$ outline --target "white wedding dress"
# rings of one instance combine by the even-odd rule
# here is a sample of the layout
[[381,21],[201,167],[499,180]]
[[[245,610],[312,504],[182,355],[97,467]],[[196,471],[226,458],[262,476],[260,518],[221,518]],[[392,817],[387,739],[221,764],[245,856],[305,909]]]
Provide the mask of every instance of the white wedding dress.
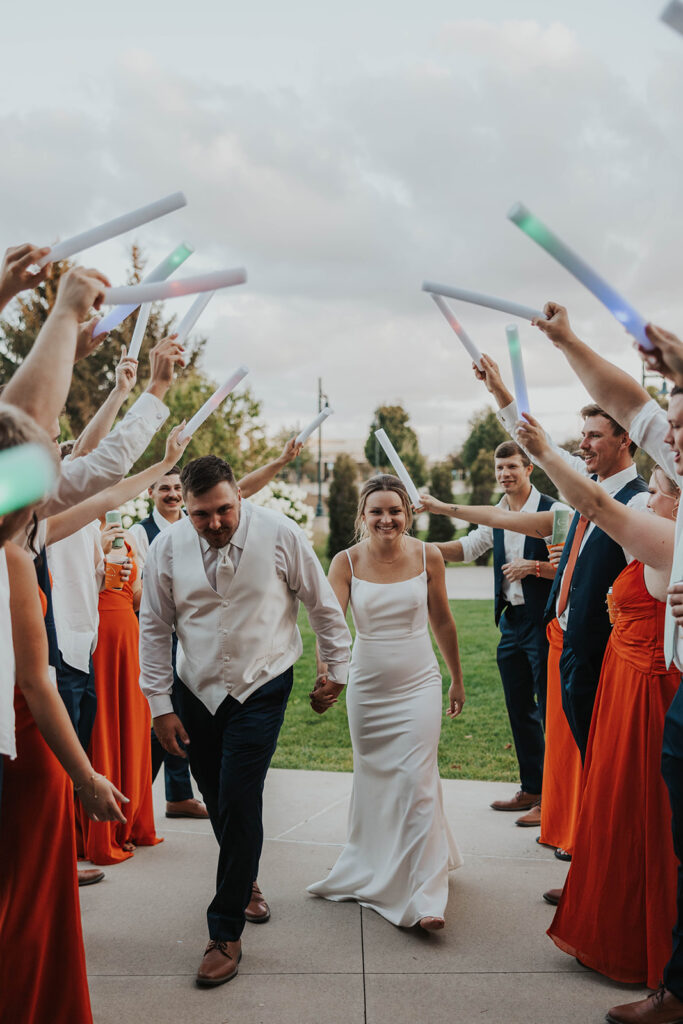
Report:
[[443,917],[448,897],[448,871],[462,865],[462,858],[445,818],[437,758],[442,712],[442,682],[428,628],[426,567],[419,576],[395,583],[374,583],[356,578],[348,551],[352,574],[350,601],[356,631],[347,690],[347,709],[353,749],[354,771],[346,846],[327,878],[308,887],[310,893],[335,901],[352,900],[376,911],[396,926],[412,926],[427,916]]

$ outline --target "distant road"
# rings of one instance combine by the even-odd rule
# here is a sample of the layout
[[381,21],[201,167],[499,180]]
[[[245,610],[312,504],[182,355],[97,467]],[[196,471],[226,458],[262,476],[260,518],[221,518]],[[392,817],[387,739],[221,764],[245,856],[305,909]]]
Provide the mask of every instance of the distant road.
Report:
[[446,585],[449,599],[493,599],[494,587],[493,567],[479,566],[446,567]]

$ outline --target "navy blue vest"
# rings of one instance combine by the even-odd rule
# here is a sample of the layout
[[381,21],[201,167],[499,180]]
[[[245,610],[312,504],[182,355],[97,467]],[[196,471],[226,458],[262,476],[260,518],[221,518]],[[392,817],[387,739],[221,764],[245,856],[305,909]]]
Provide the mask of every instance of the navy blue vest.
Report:
[[[565,635],[565,646],[570,645],[582,662],[600,665],[609,637],[611,629],[606,603],[607,591],[626,564],[622,547],[595,525],[584,543],[577,561],[571,583],[569,613]],[[556,600],[580,515],[577,511],[573,518],[545,612],[547,622],[555,617]],[[625,506],[636,494],[647,491],[647,483],[639,475],[627,484],[613,497]]]
[[48,662],[56,670],[61,671],[61,655],[59,649],[53,608],[52,593],[45,547],[42,547],[38,556],[34,557],[34,565],[39,586],[47,599],[47,609],[44,617],[48,643]]
[[[552,580],[527,575],[522,581],[525,608],[529,615],[541,625],[543,621],[543,614],[552,585]],[[504,529],[493,529],[494,571],[494,612],[496,625],[498,623],[507,603],[501,591],[504,579],[502,567],[507,561],[504,544]],[[524,559],[548,562],[548,550],[543,539],[526,536],[523,554]],[[556,500],[545,494],[541,494],[536,511],[548,511]]]
[[161,531],[154,519],[151,513],[146,519],[142,520],[140,524],[143,528],[148,538],[149,544],[153,543],[152,542]]

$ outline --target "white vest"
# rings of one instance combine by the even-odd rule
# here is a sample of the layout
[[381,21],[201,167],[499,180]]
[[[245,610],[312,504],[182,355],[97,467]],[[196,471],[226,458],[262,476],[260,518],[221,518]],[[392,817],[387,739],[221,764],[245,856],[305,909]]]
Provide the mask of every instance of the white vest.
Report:
[[172,539],[173,563],[173,595],[176,612],[175,628],[178,637],[177,670],[182,681],[213,714],[229,693],[242,704],[251,693],[293,665],[302,652],[302,641],[296,624],[299,600],[285,582],[277,576],[275,565],[275,543],[278,529],[282,529],[282,516],[270,510],[251,505],[246,538],[238,566],[225,597],[218,595],[207,579],[198,535],[188,517],[177,523],[168,532]]

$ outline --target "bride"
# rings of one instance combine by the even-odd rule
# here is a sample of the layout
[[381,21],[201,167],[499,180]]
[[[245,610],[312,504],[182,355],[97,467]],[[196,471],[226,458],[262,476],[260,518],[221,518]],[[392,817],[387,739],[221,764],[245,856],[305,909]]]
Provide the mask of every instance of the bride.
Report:
[[[465,698],[456,629],[446,595],[444,562],[437,548],[407,535],[413,520],[410,500],[403,484],[393,475],[379,475],[368,480],[362,488],[356,522],[358,543],[333,558],[328,577],[345,614],[350,602],[356,631],[347,694],[347,706],[354,761],[354,770],[347,844],[328,877],[308,887],[312,894],[336,901],[355,900],[399,926],[419,925],[427,931],[442,929],[448,894],[448,870],[461,866],[462,858],[445,819],[437,758],[442,708],[442,680],[428,630],[428,621],[451,676],[446,714],[452,719],[461,713]],[[319,664],[319,678],[310,700],[315,711],[324,712],[333,700],[315,693],[324,684],[326,665]]]

